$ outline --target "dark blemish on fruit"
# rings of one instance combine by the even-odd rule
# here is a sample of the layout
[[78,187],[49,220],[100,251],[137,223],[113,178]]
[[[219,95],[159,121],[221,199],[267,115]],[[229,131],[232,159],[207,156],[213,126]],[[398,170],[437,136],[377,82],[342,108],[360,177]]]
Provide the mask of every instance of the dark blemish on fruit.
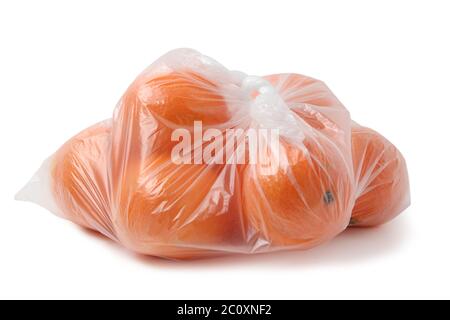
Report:
[[331,191],[326,191],[323,197],[323,199],[326,204],[330,204],[334,201],[334,197]]
[[349,225],[350,226],[356,225],[358,222],[356,219],[352,218],[351,219]]

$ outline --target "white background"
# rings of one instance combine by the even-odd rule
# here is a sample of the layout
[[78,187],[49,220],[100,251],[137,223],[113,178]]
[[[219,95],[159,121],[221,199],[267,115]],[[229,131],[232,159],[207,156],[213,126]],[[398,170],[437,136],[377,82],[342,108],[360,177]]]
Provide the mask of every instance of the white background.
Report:
[[[450,176],[449,172],[450,106],[450,9],[448,1],[210,1],[16,1],[0,2],[0,135],[1,139],[0,178],[0,298],[352,298],[450,298]],[[93,123],[111,116],[115,104],[128,85],[140,71],[165,52],[178,47],[192,47],[216,59],[229,68],[260,75],[283,72],[298,72],[324,80],[351,112],[354,119],[381,132],[399,147],[408,161],[413,205],[392,223],[376,229],[347,231],[326,245],[307,252],[291,252],[249,257],[232,257],[190,262],[170,262],[158,259],[138,257],[113,243],[92,235],[32,204],[14,201],[14,194],[31,176],[43,160],[74,134]]]

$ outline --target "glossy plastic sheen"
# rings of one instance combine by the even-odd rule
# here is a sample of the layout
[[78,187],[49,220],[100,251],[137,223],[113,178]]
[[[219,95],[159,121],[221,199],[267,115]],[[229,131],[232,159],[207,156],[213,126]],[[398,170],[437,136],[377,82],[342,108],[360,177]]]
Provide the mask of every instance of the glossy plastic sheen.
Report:
[[[210,58],[190,49],[178,49],[166,54],[141,73],[122,96],[111,119],[88,128],[71,139],[46,161],[30,182],[18,195],[17,199],[33,201],[80,225],[97,231],[138,253],[176,259],[188,259],[230,253],[251,253],[290,249],[307,249],[333,238],[349,225],[366,226],[380,224],[394,217],[409,204],[409,189],[405,162],[393,145],[376,133],[353,124],[345,107],[321,81],[297,74],[283,74],[260,77],[229,70]],[[252,131],[271,130],[279,135],[277,153],[265,135],[261,137],[269,148],[252,163],[248,135]],[[179,141],[174,133],[180,129],[194,137],[184,149],[175,157]],[[234,137],[236,142],[212,149],[213,142],[220,138],[225,142]],[[215,134],[214,139],[206,137],[208,129]],[[230,129],[238,130],[242,135],[233,136]],[[196,125],[200,123],[202,130],[198,136]]]

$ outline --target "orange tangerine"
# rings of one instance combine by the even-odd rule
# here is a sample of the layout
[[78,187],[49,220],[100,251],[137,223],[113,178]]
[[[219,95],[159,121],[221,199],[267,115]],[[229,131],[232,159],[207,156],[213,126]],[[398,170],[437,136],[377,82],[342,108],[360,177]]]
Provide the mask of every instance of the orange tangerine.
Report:
[[123,240],[136,251],[147,254],[164,256],[170,258],[191,258],[197,254],[214,247],[230,245],[234,239],[239,238],[239,222],[238,207],[231,189],[235,175],[226,172],[224,166],[196,164],[174,164],[169,153],[156,153],[150,157],[143,167],[134,190],[130,195],[125,207],[121,208],[118,220]]
[[353,210],[351,224],[353,226],[373,226],[382,224],[387,222],[395,217],[408,206],[410,201],[409,194],[409,182],[406,164],[402,155],[396,147],[380,134],[371,129],[354,125],[352,129],[352,152],[358,192],[355,206]]
[[266,246],[295,246],[303,248],[309,248],[333,237],[345,229],[349,222],[352,202],[352,183],[349,171],[339,153],[326,139],[317,138],[313,139],[307,137],[304,141],[304,150],[285,143],[280,153],[288,159],[288,163],[280,162],[274,174],[265,174],[263,166],[259,165],[249,166],[244,174],[243,181],[243,206],[249,229],[249,233],[253,235],[257,245]]
[[109,123],[100,123],[85,130],[66,142],[56,153],[53,158],[51,175],[52,177],[54,198],[58,206],[66,218],[82,226],[98,231],[111,238],[115,239],[112,221],[110,215],[109,184],[107,171],[109,160],[109,152],[111,128]]

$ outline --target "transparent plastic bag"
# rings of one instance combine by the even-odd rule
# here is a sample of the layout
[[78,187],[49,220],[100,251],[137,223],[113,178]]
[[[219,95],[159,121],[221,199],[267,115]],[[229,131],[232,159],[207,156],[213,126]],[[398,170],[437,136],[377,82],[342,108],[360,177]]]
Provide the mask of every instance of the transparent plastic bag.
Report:
[[[352,220],[352,211],[363,186],[370,186],[368,176],[377,174],[376,170],[367,171],[356,180],[352,155],[352,124],[348,111],[322,82],[302,75],[288,74],[259,77],[228,70],[212,59],[190,49],[177,49],[163,56],[138,76],[123,95],[114,112],[113,118],[85,130],[70,140],[46,161],[30,182],[18,195],[19,199],[33,201],[80,225],[97,231],[138,253],[176,259],[186,259],[230,253],[251,253],[290,249],[307,249],[333,238],[347,227],[351,221],[359,221],[360,214]],[[363,161],[373,161],[366,155]]]

